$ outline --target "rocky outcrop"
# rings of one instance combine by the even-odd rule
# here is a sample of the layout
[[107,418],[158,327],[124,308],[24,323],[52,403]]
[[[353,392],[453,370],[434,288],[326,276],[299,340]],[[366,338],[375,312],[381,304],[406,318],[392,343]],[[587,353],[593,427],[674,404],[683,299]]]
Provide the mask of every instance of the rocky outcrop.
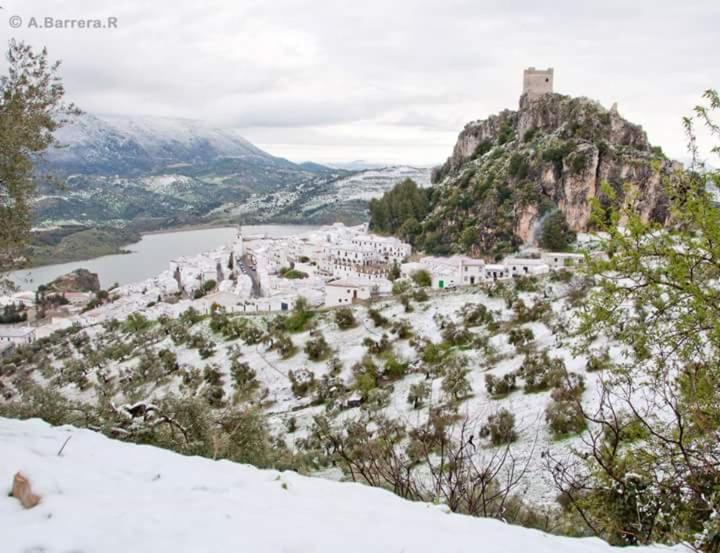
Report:
[[96,292],[100,291],[100,283],[98,275],[86,269],[77,269],[77,270],[59,277],[46,286],[47,288],[55,292]]
[[[433,209],[424,224],[419,246],[429,245],[429,250],[457,252],[478,251],[488,256],[511,250],[521,243],[531,241],[538,221],[549,211],[560,208],[572,230],[580,232],[589,230],[593,198],[604,200],[602,189],[604,182],[612,187],[620,201],[628,203],[646,220],[665,222],[669,215],[664,185],[682,170],[682,166],[665,158],[660,149],[652,147],[643,128],[624,119],[614,105],[609,111],[597,102],[586,98],[573,98],[558,94],[546,94],[534,99],[522,96],[517,112],[507,110],[483,120],[468,123],[459,136],[450,158],[433,173],[436,190]],[[512,229],[506,233],[497,229]]]

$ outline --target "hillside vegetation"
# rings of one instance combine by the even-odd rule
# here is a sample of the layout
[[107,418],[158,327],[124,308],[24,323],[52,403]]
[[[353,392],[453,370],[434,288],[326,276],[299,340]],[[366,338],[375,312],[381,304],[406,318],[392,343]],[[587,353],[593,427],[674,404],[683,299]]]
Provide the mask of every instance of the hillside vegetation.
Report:
[[433,175],[435,185],[426,203],[410,200],[422,208],[409,208],[401,196],[410,193],[409,198],[415,198],[407,183],[400,184],[395,194],[389,193],[371,209],[371,226],[410,239],[418,249],[437,254],[466,253],[491,257],[499,257],[516,249],[522,244],[539,238],[543,224],[552,215],[554,225],[567,226],[568,231],[583,232],[591,228],[591,203],[594,198],[606,204],[610,197],[601,189],[604,182],[613,190],[616,207],[632,200],[632,208],[646,221],[666,222],[669,214],[665,186],[682,168],[666,158],[660,149],[652,146],[641,128],[623,119],[615,108],[609,110],[586,98],[573,98],[557,94],[548,94],[532,100],[522,96],[519,111],[506,110],[485,120],[470,122],[460,134],[452,155]]

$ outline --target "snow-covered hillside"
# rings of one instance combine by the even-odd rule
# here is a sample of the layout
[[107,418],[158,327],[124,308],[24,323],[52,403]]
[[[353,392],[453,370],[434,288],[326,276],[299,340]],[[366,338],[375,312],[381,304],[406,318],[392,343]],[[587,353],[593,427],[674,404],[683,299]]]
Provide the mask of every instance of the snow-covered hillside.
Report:
[[349,221],[356,222],[366,220],[365,211],[369,200],[380,197],[397,183],[408,178],[412,179],[422,187],[430,186],[430,169],[407,166],[390,166],[381,168],[361,170],[349,175],[341,175],[334,178],[318,178],[266,194],[255,194],[241,205],[226,204],[216,210],[215,214],[248,216],[266,220],[274,217],[286,220],[309,221],[327,223],[342,219],[344,215],[349,217]]
[[[504,524],[498,521],[450,514],[441,506],[408,502],[384,490],[356,484],[334,482],[221,461],[182,456],[158,448],[119,443],[87,430],[64,427],[54,428],[37,419],[26,421],[0,419],[0,478],[8,492],[15,473],[21,471],[42,499],[38,506],[25,511],[17,500],[4,493],[0,497],[0,519],[2,523],[2,552],[7,553],[129,553],[235,553],[401,552],[572,553],[611,551],[610,546],[597,539],[562,538]],[[646,553],[669,551],[665,548],[645,548]],[[59,451],[69,438],[60,456]]]
[[219,157],[226,157],[250,159],[254,158],[268,162],[289,163],[274,158],[234,132],[215,128],[203,122],[193,120],[156,117],[131,117],[127,116],[83,114],[57,132],[57,140],[63,147],[51,151],[48,156],[49,161],[55,166],[87,174],[130,174],[145,170],[163,167],[209,161]]

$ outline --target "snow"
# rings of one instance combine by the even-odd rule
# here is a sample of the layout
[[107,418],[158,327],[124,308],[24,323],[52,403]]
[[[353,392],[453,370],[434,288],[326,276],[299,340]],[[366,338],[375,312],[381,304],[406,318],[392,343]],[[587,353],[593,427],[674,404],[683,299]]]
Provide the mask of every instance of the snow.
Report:
[[[563,538],[504,524],[500,521],[449,514],[444,506],[408,502],[384,490],[356,484],[334,482],[221,461],[182,456],[162,449],[117,442],[87,430],[64,427],[54,428],[39,420],[21,421],[0,418],[0,479],[9,489],[14,474],[20,469],[43,500],[32,510],[24,510],[17,500],[3,493],[0,497],[0,518],[3,522],[2,552],[85,553],[279,552],[294,553],[440,552],[571,553],[612,551],[610,546],[597,539]],[[671,550],[664,547],[644,548],[647,553]],[[69,437],[61,457],[57,453]]]
[[[268,156],[232,130],[219,129],[198,120],[150,116],[132,116],[112,114],[83,114],[68,125],[60,129],[57,136],[60,143],[73,148],[83,147],[92,144],[105,144],[110,138],[121,144],[132,140],[148,151],[159,152],[169,144],[180,144],[187,147],[202,141],[207,141],[220,153],[226,155]],[[52,156],[64,157],[63,150],[53,150]]]

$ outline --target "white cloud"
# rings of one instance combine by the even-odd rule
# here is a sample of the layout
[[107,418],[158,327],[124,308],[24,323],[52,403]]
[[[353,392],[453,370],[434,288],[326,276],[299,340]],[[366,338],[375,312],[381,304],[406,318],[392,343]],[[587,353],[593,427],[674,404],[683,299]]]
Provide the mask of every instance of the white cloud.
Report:
[[2,17],[118,17],[117,30],[21,29],[11,34],[38,46],[47,45],[52,55],[63,59],[67,93],[86,111],[166,115],[204,119],[238,130],[271,152],[297,159],[334,160],[361,159],[431,164],[445,159],[464,123],[517,104],[523,66],[555,66],[557,91],[596,98],[607,104],[617,101],[623,114],[646,128],[652,140],[676,157],[685,154],[680,121],[707,87],[720,87],[720,66],[715,57],[719,47],[720,3],[706,0],[682,3],[666,0],[608,1],[604,2],[505,0],[369,0],[354,2],[325,0],[223,1],[168,0],[111,2],[107,0],[7,0]]

